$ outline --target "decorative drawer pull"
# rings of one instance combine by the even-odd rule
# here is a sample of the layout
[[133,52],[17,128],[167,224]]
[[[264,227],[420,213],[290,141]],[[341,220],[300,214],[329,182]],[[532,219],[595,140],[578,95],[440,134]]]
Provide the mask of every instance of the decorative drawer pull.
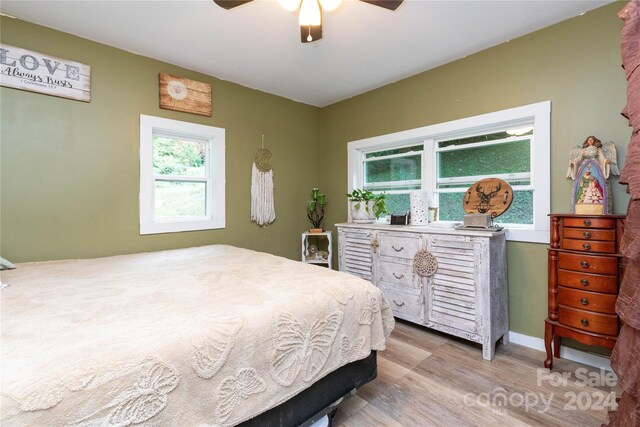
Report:
[[588,319],[581,319],[581,321],[580,321],[582,325],[586,327],[589,326],[589,322]]
[[587,231],[586,230],[583,234],[584,238],[591,238],[591,233]]
[[583,222],[583,223],[585,226],[589,226],[591,225],[591,221],[589,219],[585,219]]
[[396,303],[396,306],[401,307],[405,305],[405,303],[401,301],[402,302],[397,302],[394,298],[393,301],[395,305]]
[[396,279],[400,279],[404,278],[404,275],[403,274],[397,275],[396,273],[392,273],[392,274]]
[[397,252],[399,252],[405,249],[404,248],[404,247],[397,248],[393,245],[392,244],[392,249],[393,249]]
[[587,250],[591,249],[591,246],[587,243],[585,243],[582,245],[583,249]]
[[589,285],[589,281],[586,279],[582,279],[581,278],[580,283],[583,286],[587,286]]
[[588,306],[589,302],[588,298],[581,298],[580,301],[581,304],[586,306],[587,304]]
[[589,263],[587,261],[583,261],[580,263],[583,268],[587,268],[589,267]]

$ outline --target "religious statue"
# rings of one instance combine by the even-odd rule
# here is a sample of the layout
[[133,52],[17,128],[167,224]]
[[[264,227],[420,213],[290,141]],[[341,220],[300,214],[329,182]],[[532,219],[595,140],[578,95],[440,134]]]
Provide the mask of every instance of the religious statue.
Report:
[[615,145],[611,142],[602,143],[596,136],[589,136],[581,146],[576,146],[570,150],[570,162],[566,177],[575,181],[572,193],[572,212],[578,214],[613,214],[613,203],[611,186],[609,180],[609,175],[620,175],[617,163],[617,154]]

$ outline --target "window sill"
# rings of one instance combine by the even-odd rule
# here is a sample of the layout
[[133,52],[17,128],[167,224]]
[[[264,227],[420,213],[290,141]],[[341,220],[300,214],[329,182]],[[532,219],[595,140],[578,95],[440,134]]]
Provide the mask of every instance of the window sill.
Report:
[[214,229],[221,229],[225,228],[225,221],[223,218],[218,220],[191,221],[187,222],[183,221],[149,223],[140,223],[140,235],[168,233],[205,230]]

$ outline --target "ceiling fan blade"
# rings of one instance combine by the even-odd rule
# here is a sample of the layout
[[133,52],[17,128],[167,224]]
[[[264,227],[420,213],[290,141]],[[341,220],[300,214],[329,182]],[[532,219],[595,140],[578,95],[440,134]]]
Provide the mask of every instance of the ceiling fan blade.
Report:
[[391,10],[396,10],[400,5],[403,1],[404,0],[361,0],[361,1],[381,7]]
[[301,40],[302,43],[307,43],[316,41],[322,38],[322,25],[318,25],[308,26],[304,25],[300,26]]
[[228,10],[252,1],[254,0],[213,0],[217,5],[223,8]]

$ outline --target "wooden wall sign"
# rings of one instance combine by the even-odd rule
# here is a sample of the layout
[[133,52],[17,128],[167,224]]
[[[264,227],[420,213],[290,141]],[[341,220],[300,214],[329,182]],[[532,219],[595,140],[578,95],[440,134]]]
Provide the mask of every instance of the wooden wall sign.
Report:
[[90,102],[90,75],[91,67],[87,65],[0,43],[0,85],[7,87],[72,99],[86,102]]
[[185,112],[207,116],[211,116],[212,112],[212,90],[210,84],[184,78],[174,76],[164,73],[160,73],[159,77],[160,93],[160,108]]

